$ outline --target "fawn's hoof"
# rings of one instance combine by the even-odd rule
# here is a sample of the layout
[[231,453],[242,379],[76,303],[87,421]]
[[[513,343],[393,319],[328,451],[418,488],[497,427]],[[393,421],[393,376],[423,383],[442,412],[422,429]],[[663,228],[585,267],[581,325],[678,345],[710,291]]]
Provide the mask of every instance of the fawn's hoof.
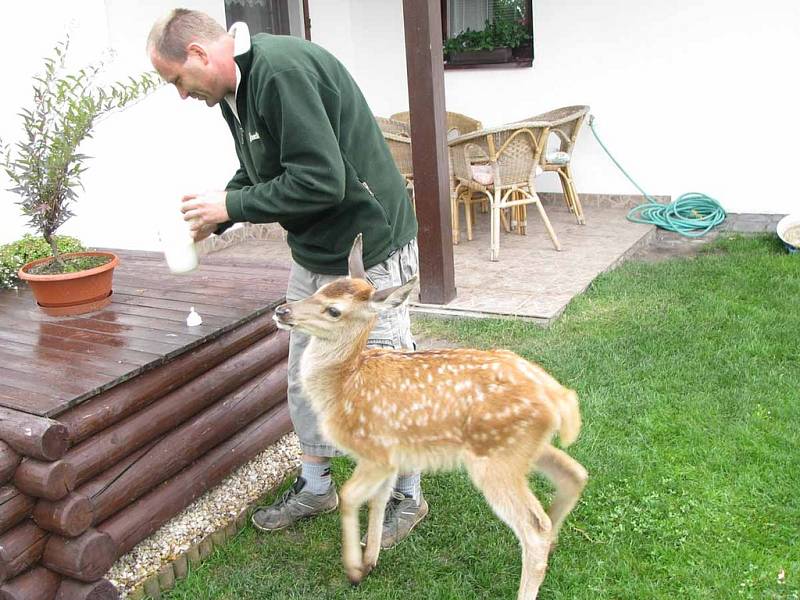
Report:
[[362,566],[362,578],[363,578],[369,575],[375,567],[377,563],[364,563]]
[[347,576],[350,583],[353,587],[358,586],[362,581],[365,574],[362,568],[347,568]]
[[365,563],[359,568],[346,568],[347,576],[352,586],[354,587],[358,586],[365,577],[369,575],[376,565],[376,563]]

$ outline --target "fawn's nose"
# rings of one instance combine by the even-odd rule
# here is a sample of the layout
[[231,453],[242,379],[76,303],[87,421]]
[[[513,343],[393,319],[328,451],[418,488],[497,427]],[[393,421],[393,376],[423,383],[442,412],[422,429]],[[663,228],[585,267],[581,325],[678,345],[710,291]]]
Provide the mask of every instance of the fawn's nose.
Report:
[[282,318],[287,317],[291,314],[291,308],[290,308],[286,305],[281,305],[275,309],[275,313],[277,316]]

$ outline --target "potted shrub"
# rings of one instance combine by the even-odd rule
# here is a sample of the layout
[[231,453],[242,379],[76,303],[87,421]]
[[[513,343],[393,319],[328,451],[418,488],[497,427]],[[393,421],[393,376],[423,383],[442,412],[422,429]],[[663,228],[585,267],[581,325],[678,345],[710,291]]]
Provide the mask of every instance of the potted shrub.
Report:
[[26,263],[18,271],[19,277],[28,282],[41,308],[49,314],[78,314],[98,309],[110,302],[112,270],[119,262],[114,254],[106,252],[61,253],[54,232],[72,216],[71,205],[76,198],[88,157],[78,152],[81,142],[90,137],[98,120],[142,97],[161,84],[155,73],[146,73],[126,81],[99,87],[95,81],[103,65],[97,64],[69,73],[65,66],[69,38],[56,45],[52,55],[44,60],[44,74],[34,77],[32,105],[20,111],[23,130],[23,140],[10,147],[4,145],[0,164],[15,185],[9,189],[21,198],[17,203],[33,229],[43,238],[50,250],[50,256]]
[[[22,238],[13,242],[0,246],[0,290],[5,289],[18,290],[20,283],[18,272],[23,265],[34,260],[51,256],[52,252],[50,245],[41,237],[26,233]],[[57,244],[59,253],[82,252],[86,250],[77,238],[60,235],[53,237]]]
[[448,64],[456,65],[467,64],[498,63],[506,63],[512,60],[513,50],[529,40],[529,35],[525,27],[521,22],[510,19],[496,19],[492,21],[486,21],[484,29],[480,31],[475,31],[468,29],[453,37],[446,40],[444,50]]

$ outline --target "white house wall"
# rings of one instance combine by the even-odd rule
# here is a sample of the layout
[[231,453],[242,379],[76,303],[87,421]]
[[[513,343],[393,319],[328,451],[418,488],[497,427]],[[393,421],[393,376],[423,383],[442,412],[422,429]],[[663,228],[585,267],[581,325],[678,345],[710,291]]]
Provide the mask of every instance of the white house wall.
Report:
[[[74,208],[76,215],[58,233],[76,235],[87,245],[158,250],[157,223],[166,206],[176,207],[182,193],[207,189],[222,189],[238,165],[229,131],[217,108],[210,109],[196,100],[182,101],[173,86],[165,86],[141,102],[100,122],[93,137],[80,149],[91,157],[84,178],[85,188]],[[145,50],[146,37],[153,22],[175,5],[204,10],[224,22],[224,7],[220,0],[183,0],[179,2],[108,0],[65,2],[58,0],[38,0],[30,3],[7,3],[0,9],[5,76],[4,93],[0,99],[0,136],[12,141],[20,137],[17,113],[31,98],[31,76],[41,72],[42,59],[67,30],[71,29],[73,63],[79,65],[94,61],[110,44],[116,55],[107,72],[109,80],[127,77],[151,69]],[[16,239],[26,231],[13,195],[5,191],[10,185],[4,173],[0,177],[0,244]]]
[[[676,196],[686,191],[701,191],[718,199],[732,212],[786,213],[797,209],[797,184],[793,182],[800,129],[795,115],[800,101],[794,74],[800,50],[800,4],[796,0],[671,2],[660,0],[618,0],[592,1],[534,0],[535,56],[533,68],[447,71],[445,75],[447,109],[479,118],[486,126],[498,125],[567,104],[590,104],[597,131],[617,158],[649,193]],[[385,115],[408,108],[401,0],[310,0],[312,38],[342,58],[358,79],[375,114]],[[604,155],[586,127],[578,140],[574,167],[579,193],[638,194]],[[544,174],[539,185],[544,192],[560,190],[554,174]]]
[[[445,72],[447,109],[477,117],[489,127],[567,104],[590,103],[600,134],[618,158],[651,193],[675,195],[698,190],[718,198],[732,212],[786,213],[796,209],[795,159],[799,130],[795,107],[800,106],[792,60],[800,55],[800,4],[793,0],[766,0],[758,4],[720,0],[687,3],[609,0],[603,2],[535,0],[535,58],[533,68]],[[75,217],[61,229],[94,246],[157,249],[156,222],[164,207],[175,205],[183,192],[223,187],[237,165],[232,142],[218,111],[196,101],[181,101],[174,89],[165,87],[138,104],[103,121],[82,150],[92,156]],[[0,136],[13,143],[20,135],[17,112],[31,97],[31,76],[41,71],[41,59],[71,25],[74,63],[92,62],[109,45],[117,51],[108,76],[121,78],[150,68],[143,46],[152,22],[174,5],[203,9],[224,22],[222,0],[143,1],[109,0],[39,0],[26,3],[5,3],[0,11],[0,41],[4,60],[4,92],[0,100]],[[383,116],[408,107],[401,0],[309,0],[313,40],[334,52],[351,69],[375,113]],[[606,159],[586,127],[577,146],[575,169],[579,192],[617,194],[637,193]],[[18,238],[25,230],[5,175],[0,173],[0,244]],[[541,189],[558,190],[557,182],[548,173],[542,177]]]
[[336,56],[347,66],[355,68],[357,57],[362,51],[354,39],[353,25],[360,26],[359,19],[351,14],[351,0],[317,2],[313,0],[309,0],[309,12],[311,16],[311,36],[314,42],[324,47],[335,51]]

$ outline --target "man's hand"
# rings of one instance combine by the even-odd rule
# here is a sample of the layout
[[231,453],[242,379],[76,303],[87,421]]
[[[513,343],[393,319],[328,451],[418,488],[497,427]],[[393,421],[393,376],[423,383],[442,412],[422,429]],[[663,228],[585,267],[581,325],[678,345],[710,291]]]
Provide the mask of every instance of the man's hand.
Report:
[[195,241],[199,241],[207,237],[216,230],[218,224],[228,221],[229,217],[225,202],[227,193],[223,191],[213,191],[199,194],[187,194],[183,196],[181,209],[185,220],[189,222],[191,233]]
[[196,229],[194,227],[190,227],[191,230],[190,233],[194,241],[194,242],[198,242],[208,237],[216,231],[217,225],[212,224],[210,225],[203,225]]

